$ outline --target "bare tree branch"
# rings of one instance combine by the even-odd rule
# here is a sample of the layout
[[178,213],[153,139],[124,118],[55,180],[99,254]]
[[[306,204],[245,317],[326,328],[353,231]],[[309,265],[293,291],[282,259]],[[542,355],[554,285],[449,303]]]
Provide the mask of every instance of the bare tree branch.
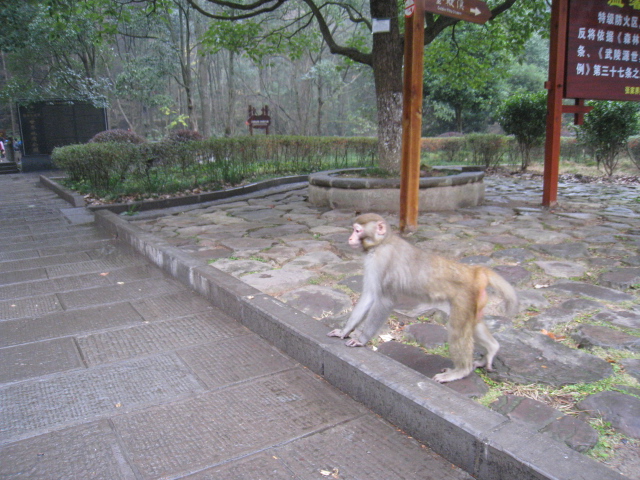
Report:
[[221,6],[231,8],[235,10],[247,11],[248,13],[239,15],[223,14],[218,14],[208,11],[200,6],[197,0],[186,0],[196,11],[207,17],[219,20],[238,20],[256,17],[262,14],[272,12],[276,10],[289,0],[259,0],[251,4],[240,4],[233,2],[229,2],[221,0],[208,0],[210,3]]
[[[431,14],[427,14],[426,17],[425,40],[425,45],[431,43],[443,30],[460,22],[460,20],[440,15],[434,22],[434,16]],[[506,0],[491,10],[491,16],[489,20],[492,20],[512,7],[518,0]]]
[[372,54],[362,52],[354,48],[338,45],[333,36],[320,9],[313,0],[302,0],[310,9],[318,23],[319,28],[323,38],[329,49],[332,54],[340,54],[356,62],[372,66]]

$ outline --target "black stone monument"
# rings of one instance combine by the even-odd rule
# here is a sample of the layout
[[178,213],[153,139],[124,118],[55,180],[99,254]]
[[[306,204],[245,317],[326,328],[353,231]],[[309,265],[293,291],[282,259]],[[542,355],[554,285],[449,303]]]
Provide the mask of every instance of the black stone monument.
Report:
[[108,129],[106,109],[97,107],[88,102],[62,99],[53,99],[36,102],[18,102],[18,107],[21,136],[23,142],[22,171],[33,171],[44,170],[53,168],[50,156],[54,148],[67,145],[85,143],[97,133]]

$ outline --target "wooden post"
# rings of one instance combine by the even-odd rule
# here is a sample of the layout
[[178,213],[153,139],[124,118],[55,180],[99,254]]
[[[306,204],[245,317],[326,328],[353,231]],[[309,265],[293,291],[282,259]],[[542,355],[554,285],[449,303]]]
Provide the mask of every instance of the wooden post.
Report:
[[562,121],[565,69],[566,43],[568,23],[568,0],[553,0],[551,16],[551,29],[549,75],[549,80],[545,85],[548,90],[547,109],[547,121],[545,151],[543,198],[542,205],[549,207],[555,205],[557,201],[558,180],[559,174],[560,144]]
[[405,36],[402,135],[401,181],[400,192],[400,228],[401,232],[417,230],[420,172],[420,149],[422,118],[423,75],[424,33],[424,3],[420,0],[406,0],[405,5]]

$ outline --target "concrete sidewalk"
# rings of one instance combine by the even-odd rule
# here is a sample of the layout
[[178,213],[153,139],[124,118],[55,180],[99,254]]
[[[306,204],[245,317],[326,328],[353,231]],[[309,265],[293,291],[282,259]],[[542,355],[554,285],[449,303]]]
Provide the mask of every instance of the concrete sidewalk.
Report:
[[145,479],[168,478],[221,479],[310,479],[326,478],[407,479],[466,479],[469,475],[407,436],[278,350],[138,255],[129,254],[92,224],[72,224],[65,212],[68,204],[37,184],[38,176],[19,174],[0,177],[0,479]]
[[[23,175],[0,176],[0,210],[2,241],[0,254],[0,478],[65,478],[366,479],[429,479],[470,478],[466,471],[481,479],[620,479],[624,477],[555,441],[470,400],[387,357],[367,349],[349,349],[325,336],[326,326],[242,281],[207,265],[206,261],[108,211],[96,213],[97,229],[84,208],[74,208],[37,184],[37,176]],[[370,407],[374,412],[335,389],[319,376]],[[432,451],[401,431],[431,446]],[[399,429],[377,416],[391,420]]]

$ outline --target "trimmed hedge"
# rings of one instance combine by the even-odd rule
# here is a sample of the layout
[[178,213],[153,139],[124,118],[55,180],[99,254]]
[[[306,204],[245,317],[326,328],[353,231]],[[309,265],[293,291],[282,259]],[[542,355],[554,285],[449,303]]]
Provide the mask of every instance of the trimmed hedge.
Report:
[[66,172],[68,180],[85,190],[102,195],[161,194],[196,188],[219,188],[224,185],[236,185],[250,179],[280,175],[304,174],[322,170],[351,167],[369,167],[375,165],[377,142],[376,138],[364,138],[257,136],[195,140],[193,134],[180,134],[181,139],[190,141],[175,141],[175,137],[158,142],[137,144],[116,142],[94,143],[57,147],[52,154],[52,159],[56,166]]

